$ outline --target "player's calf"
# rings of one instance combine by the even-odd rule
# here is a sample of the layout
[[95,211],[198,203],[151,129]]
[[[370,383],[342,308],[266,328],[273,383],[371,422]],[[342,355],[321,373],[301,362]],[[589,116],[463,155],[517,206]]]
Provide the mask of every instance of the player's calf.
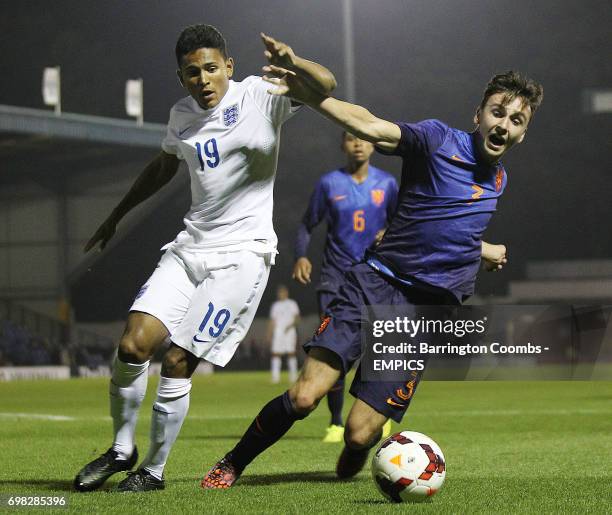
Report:
[[345,446],[338,460],[336,468],[336,472],[339,479],[347,479],[354,476],[363,469],[367,461],[370,449],[375,446],[382,436],[382,427],[377,434],[371,437],[369,441],[365,441],[360,437],[355,438],[349,435],[347,439],[347,433],[345,430]]
[[244,469],[261,453],[280,439],[291,427],[296,421],[304,418],[315,409],[318,403],[335,383],[340,375],[338,368],[330,365],[318,357],[330,352],[323,349],[324,353],[318,353],[313,349],[306,360],[302,373],[290,390],[268,402],[253,421],[236,446],[212,467],[201,482],[203,488],[227,488],[233,485]]
[[206,474],[201,482],[202,487],[208,489],[224,489],[232,486],[246,467],[261,453],[281,438],[291,427],[295,421],[305,418],[310,411],[303,414],[296,411],[290,399],[288,391],[267,403],[255,418],[236,446],[212,467]]
[[383,431],[383,427],[382,425],[375,427],[373,431],[370,427],[362,427],[356,426],[354,422],[347,424],[344,435],[344,439],[345,443],[349,448],[357,450],[360,449],[368,449],[375,445],[382,436]]
[[212,467],[201,481],[201,486],[206,489],[227,489],[234,485],[245,468],[261,453],[281,438],[291,427],[295,421],[303,419],[316,408],[318,402],[323,395],[318,396],[313,394],[313,390],[307,387],[299,388],[295,384],[293,390],[293,397],[289,390],[282,395],[270,401],[259,413],[236,446]]
[[341,374],[341,364],[337,355],[327,349],[318,347],[311,348],[300,375],[297,380],[289,390],[289,396],[294,410],[301,415],[306,416],[316,408],[323,397],[325,397],[338,380]]
[[348,418],[344,435],[345,445],[337,463],[336,471],[339,478],[344,479],[355,476],[364,466],[367,461],[370,449],[381,439],[383,432],[383,426],[387,420],[386,416],[382,415],[360,399],[355,401]]

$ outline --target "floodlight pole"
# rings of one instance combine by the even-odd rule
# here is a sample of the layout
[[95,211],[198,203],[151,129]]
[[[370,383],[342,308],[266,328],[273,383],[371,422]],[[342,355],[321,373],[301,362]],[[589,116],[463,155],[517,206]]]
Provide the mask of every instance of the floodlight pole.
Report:
[[143,80],[144,79],[140,78],[136,80],[138,80],[140,84],[140,93],[141,91],[140,100],[140,105],[139,114],[137,117],[137,125],[139,126],[143,126],[144,120],[144,95]]
[[347,101],[353,103],[356,101],[355,75],[354,40],[354,25],[352,4],[352,0],[342,0],[343,26],[345,74],[346,87],[345,92]]
[[55,106],[54,107],[54,111],[56,116],[61,116],[61,69],[59,65],[55,68],[57,69],[58,77],[58,100]]

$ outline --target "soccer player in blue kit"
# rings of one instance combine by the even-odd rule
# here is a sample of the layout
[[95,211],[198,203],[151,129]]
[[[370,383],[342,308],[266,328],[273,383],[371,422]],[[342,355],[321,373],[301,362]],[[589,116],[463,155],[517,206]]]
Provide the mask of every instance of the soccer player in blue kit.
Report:
[[[397,205],[398,186],[394,176],[370,164],[370,157],[375,147],[369,142],[362,140],[347,132],[343,132],[341,148],[347,159],[346,165],[322,175],[316,185],[297,233],[293,277],[302,284],[309,284],[311,279],[312,265],[307,255],[312,230],[324,220],[327,224],[327,232],[319,283],[317,287],[317,296],[320,316],[322,321],[342,282],[345,271],[362,260],[367,247],[380,240]],[[344,398],[344,379],[342,376],[326,395],[331,417],[323,442],[328,443],[342,443],[344,431],[342,413]],[[390,422],[385,425],[383,435],[390,433]]]
[[[229,488],[253,459],[283,436],[296,421],[306,417],[335,383],[361,355],[361,305],[458,305],[472,294],[481,258],[482,237],[506,184],[506,172],[500,160],[507,151],[524,140],[528,126],[543,97],[541,85],[512,71],[494,76],[488,83],[474,116],[475,130],[469,133],[450,127],[437,119],[414,123],[394,123],[378,118],[364,108],[316,92],[289,69],[269,65],[265,69],[273,86],[269,93],[289,96],[304,103],[357,136],[373,143],[381,152],[402,157],[402,178],[397,209],[380,244],[368,252],[363,262],[351,268],[328,315],[311,341],[304,344],[308,356],[298,380],[287,392],[272,400],[263,408],[235,447],[213,466],[202,481],[203,488]],[[380,438],[382,427],[388,418],[400,422],[419,383],[420,373],[409,371],[402,382],[365,382],[357,371],[350,393],[356,397],[345,427],[345,446],[338,460],[336,471],[339,478],[352,477],[364,467],[370,449]]]

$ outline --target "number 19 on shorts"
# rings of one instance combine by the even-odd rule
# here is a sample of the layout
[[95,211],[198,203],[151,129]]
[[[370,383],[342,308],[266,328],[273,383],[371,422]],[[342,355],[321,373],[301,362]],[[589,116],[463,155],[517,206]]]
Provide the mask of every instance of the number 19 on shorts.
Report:
[[[207,311],[198,329],[199,333],[203,333],[207,330],[208,335],[213,338],[219,337],[230,319],[231,315],[229,309],[222,308],[215,312],[215,307],[213,303],[209,302]],[[194,340],[198,342],[207,340],[201,340],[194,336]]]

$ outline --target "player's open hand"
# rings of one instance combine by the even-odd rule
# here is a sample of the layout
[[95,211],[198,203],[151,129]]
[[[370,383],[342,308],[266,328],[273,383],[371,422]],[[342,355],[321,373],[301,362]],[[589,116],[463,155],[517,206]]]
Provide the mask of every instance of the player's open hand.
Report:
[[264,53],[270,64],[291,70],[295,62],[296,58],[295,54],[290,46],[263,33],[260,33],[262,41],[266,49]]
[[113,236],[115,234],[116,230],[117,221],[113,217],[109,217],[97,230],[91,238],[87,243],[84,248],[84,252],[88,252],[90,250],[98,243],[100,243],[100,250],[103,250],[108,242]]
[[267,93],[280,96],[287,96],[300,103],[306,104],[316,101],[320,94],[309,85],[305,79],[299,76],[291,70],[273,65],[268,65],[261,68],[264,72],[263,80],[275,86],[269,89]]
[[483,266],[486,271],[493,271],[493,272],[502,270],[508,261],[507,256],[507,250],[505,245],[495,245],[483,242],[482,249],[482,260]]
[[296,262],[294,266],[292,278],[300,283],[305,285],[310,283],[311,279],[312,265],[309,259],[305,257],[300,257]]

